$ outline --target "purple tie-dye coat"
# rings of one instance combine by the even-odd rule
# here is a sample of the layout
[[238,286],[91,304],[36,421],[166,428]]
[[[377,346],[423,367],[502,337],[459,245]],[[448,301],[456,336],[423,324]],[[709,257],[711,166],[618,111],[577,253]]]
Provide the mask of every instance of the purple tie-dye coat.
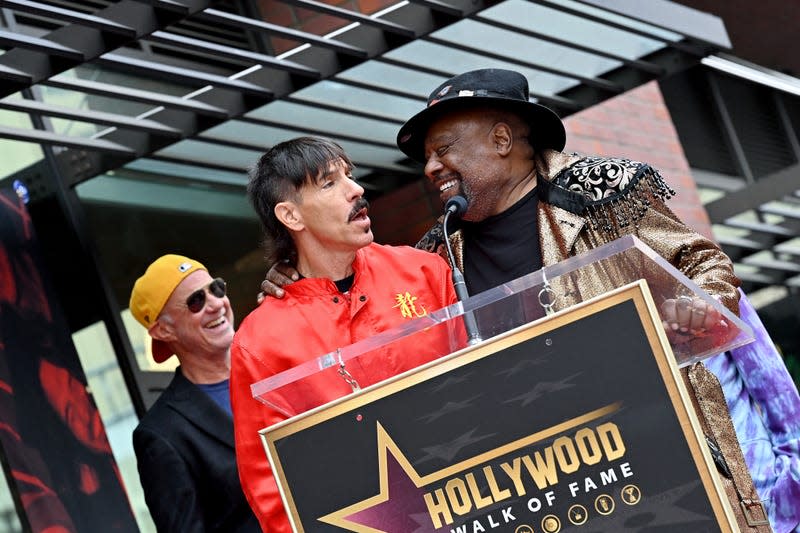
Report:
[[748,299],[742,293],[740,303],[740,317],[753,328],[755,339],[752,343],[708,359],[704,364],[720,379],[743,452],[757,490],[767,509],[772,527],[776,533],[800,532],[800,397],[796,386],[790,376],[781,357]]

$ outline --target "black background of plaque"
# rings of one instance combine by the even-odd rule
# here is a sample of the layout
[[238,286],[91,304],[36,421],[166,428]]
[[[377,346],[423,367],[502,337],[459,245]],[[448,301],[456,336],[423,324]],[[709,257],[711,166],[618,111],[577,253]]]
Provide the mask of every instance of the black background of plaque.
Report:
[[[623,408],[608,416],[573,428],[562,435],[572,436],[580,427],[594,427],[611,419],[618,425],[626,446],[626,454],[616,461],[581,467],[574,475],[559,475],[559,483],[541,491],[529,480],[527,496],[502,501],[496,508],[514,506],[516,522],[490,531],[512,531],[521,523],[536,524],[550,512],[562,520],[562,530],[599,531],[720,531],[654,357],[633,301],[628,300],[420,383],[278,440],[276,447],[305,531],[344,531],[316,519],[379,493],[376,421],[380,422],[421,477],[617,401]],[[461,448],[450,460],[431,457],[424,448],[455,442],[463,434],[478,440]],[[542,496],[548,490],[556,491],[556,505],[533,515],[524,506],[530,496]],[[590,510],[588,522],[579,528],[564,520],[568,506],[579,502]],[[616,511],[607,518],[596,514],[592,506],[595,498],[602,493],[610,494],[616,500]],[[634,507],[621,504],[618,491],[627,483],[635,483],[642,491],[642,501]],[[585,476],[591,476],[601,489],[571,498],[566,483],[577,480],[582,488]],[[494,465],[545,448],[560,434],[491,461]],[[490,530],[485,518],[491,508],[480,509],[437,531],[447,531],[474,518],[483,520],[483,527]],[[429,416],[450,402],[462,402],[469,399],[470,406],[433,420]],[[615,467],[619,482],[600,487],[599,472]],[[627,461],[635,476],[627,479],[620,477],[618,465]],[[512,399],[531,391],[540,396],[526,405]],[[501,487],[513,487],[498,467],[494,468]],[[480,481],[483,463],[456,475],[474,471]],[[450,477],[426,487],[427,492],[443,486]],[[547,387],[547,383],[559,383],[563,386]]]

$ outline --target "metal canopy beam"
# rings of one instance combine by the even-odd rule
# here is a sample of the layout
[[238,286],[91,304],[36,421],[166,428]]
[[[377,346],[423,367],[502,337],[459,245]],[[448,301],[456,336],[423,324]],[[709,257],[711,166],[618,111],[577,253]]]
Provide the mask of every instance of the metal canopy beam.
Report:
[[4,138],[31,142],[49,145],[72,147],[73,148],[94,150],[102,152],[107,152],[119,156],[129,156],[133,155],[133,151],[127,147],[110,141],[98,139],[82,138],[61,135],[47,131],[31,129],[23,129],[0,126],[0,138]]
[[30,86],[32,83],[32,78],[28,73],[9,67],[0,64],[0,79],[8,80],[21,86]]
[[388,143],[369,138],[352,135],[338,131],[321,128],[311,128],[255,118],[243,117],[238,121],[285,130],[292,132],[329,137],[335,137],[340,140],[361,143],[378,147],[392,149],[397,146],[393,143]]
[[[226,119],[236,118],[264,103],[245,98],[242,93],[210,84],[189,97],[170,99],[171,105],[161,109],[155,109],[147,118],[182,130],[183,138],[190,138]],[[397,38],[398,28],[405,28],[400,33],[404,35],[409,31],[413,34],[424,35],[437,29],[427,8],[409,5],[405,8],[389,13],[385,18],[386,24],[380,23],[381,19],[374,19],[368,24],[357,24],[338,36],[338,41],[367,52],[367,57],[376,57],[406,42],[405,38]],[[171,141],[139,131],[115,130],[102,137],[114,143],[130,147],[133,154],[127,157],[119,155],[101,154],[86,159],[93,167],[87,172],[84,164],[80,172],[73,172],[67,154],[59,154],[57,158],[68,181],[68,185],[73,186],[90,177],[114,169],[135,158],[150,154],[169,145]],[[309,78],[301,79],[287,72],[257,65],[230,77],[240,84],[249,84],[255,87],[269,87],[276,98],[286,98],[310,82]],[[331,77],[341,70],[357,63],[360,59],[351,57],[345,62],[342,55],[334,56],[330,49],[311,47],[286,55],[298,64],[321,69],[321,78]],[[178,110],[176,104],[180,102],[204,106],[206,111],[219,109],[225,116],[210,117],[207,112],[201,121],[199,111]],[[92,82],[74,81],[68,83],[83,85],[84,89],[99,89],[98,85]],[[126,89],[129,95],[135,95],[142,99],[154,96],[147,93],[137,93],[131,89]],[[481,9],[482,3],[470,4],[473,10]],[[386,167],[386,171],[397,172],[394,168]],[[57,83],[65,83],[62,77]]]
[[335,52],[347,54],[364,60],[368,55],[366,50],[332,39],[322,38],[312,34],[241,16],[213,9],[208,9],[197,15],[197,19],[234,25],[246,30],[250,30],[263,33],[267,35],[273,35],[296,41],[299,44],[305,43],[329,49]]
[[341,76],[336,76],[333,80],[339,83],[353,87],[377,92],[383,95],[395,96],[407,99],[416,100],[420,102],[420,107],[425,104],[426,99],[411,91],[397,88],[380,86],[380,80],[374,80],[374,82],[364,82],[351,79]]
[[[199,138],[198,142],[214,143],[241,149],[257,151],[261,151],[269,148],[269,146],[238,143],[231,141],[221,141],[217,139]],[[229,172],[235,172],[244,173],[249,165],[250,161],[243,161],[241,166],[235,166],[218,163],[203,162],[203,167],[210,167]],[[398,169],[361,161],[356,159],[353,162],[355,166],[361,169],[368,169],[390,174],[399,174]],[[149,157],[154,160],[180,164],[185,165],[192,165],[197,164],[196,160],[186,158],[174,155],[154,155]]]
[[729,193],[718,199],[706,204],[706,210],[712,223],[724,223],[727,219],[752,209],[757,209],[768,202],[781,200],[785,196],[794,194],[800,187],[800,163],[781,170],[769,176],[760,179],[745,187]]
[[[577,102],[561,96],[541,93],[534,90],[530,92],[530,97],[535,98],[540,103],[554,107],[556,111],[561,110],[566,110],[560,115],[567,115],[585,108]],[[423,65],[419,65],[393,58],[383,57],[376,60],[380,62],[418,72],[422,72],[446,79],[455,76],[459,72],[440,70]],[[400,120],[399,124],[404,123]]]
[[56,106],[33,100],[2,100],[0,104],[0,108],[9,110],[39,114],[45,116],[56,117],[92,123],[144,131],[159,135],[163,135],[174,138],[180,138],[181,134],[180,130],[145,118],[130,117],[87,109],[75,109]]
[[582,76],[568,70],[562,69],[558,69],[541,64],[518,58],[511,58],[498,53],[495,53],[466,44],[429,36],[424,40],[449,48],[457,49],[496,60],[515,64],[523,67],[548,73],[563,77],[577,80],[590,87],[607,92],[609,96],[616,95],[623,92],[623,88],[614,83],[602,78]]
[[[320,73],[316,70],[291,61],[281,60],[267,55],[212,43],[163,31],[156,31],[145,40],[153,42],[170,45],[190,51],[204,53],[221,58],[231,59],[246,65],[260,64],[273,67],[317,79],[320,77]],[[108,54],[103,58],[108,58]]]
[[382,31],[408,39],[413,39],[416,35],[415,29],[386,20],[369,16],[353,11],[333,6],[312,0],[281,0],[285,3],[313,11],[333,16],[342,19],[374,27]]
[[800,220],[800,210],[779,205],[771,205],[767,204],[759,207],[758,210],[763,213],[775,215],[787,218],[796,220]]
[[[186,159],[176,156],[152,155],[147,157],[152,160],[183,165],[196,165],[197,161]],[[227,172],[240,173],[244,171],[246,167],[244,166],[232,166],[217,162],[204,162],[202,167]]]
[[[752,288],[759,288],[772,285],[781,285],[786,278],[783,276],[775,274],[768,274],[761,272],[751,272],[747,271],[745,272],[737,272],[737,275],[743,283],[752,285]],[[750,292],[750,290],[746,290],[745,292]]]
[[[572,43],[544,31],[515,27],[479,13],[488,6],[481,0],[414,0],[397,4],[371,16],[311,0],[282,0],[289,4],[341,19],[344,27],[325,38],[210,8],[210,1],[122,0],[91,15],[25,0],[10,0],[8,7],[72,24],[44,35],[42,39],[74,50],[89,62],[147,78],[170,79],[199,89],[180,98],[139,89],[56,75],[83,62],[18,47],[0,57],[0,78],[17,84],[3,84],[0,96],[40,82],[60,88],[159,106],[135,120],[87,113],[86,121],[115,126],[98,137],[126,150],[104,150],[84,159],[79,172],[70,172],[69,150],[57,155],[69,187],[142,156],[164,149],[177,139],[197,138],[207,129],[244,115],[274,98],[399,126],[402,120],[368,108],[352,108],[339,102],[314,102],[297,92],[317,80],[329,80],[380,95],[423,101],[427,96],[405,88],[349,76],[343,71],[369,59],[444,79],[458,72],[445,72],[420,63],[382,56],[415,38],[453,49],[462,50],[478,58],[507,62],[579,82],[572,88],[558,94],[530,93],[533,98],[552,107],[563,116],[582,109],[645,82],[698,61],[698,52],[708,49],[714,38],[681,40],[648,31],[645,25],[594,9],[547,0],[531,1],[662,43],[666,48],[647,57],[632,59],[581,43]],[[466,19],[596,56],[622,65],[610,72],[595,77],[579,75],[567,68],[540,65],[534,58],[510,57],[435,36],[434,32]],[[177,23],[205,23],[209,21],[245,31],[289,39],[302,44],[278,58],[199,37],[186,37],[171,26]],[[310,130],[349,141],[385,148],[394,147],[359,133],[335,132],[322,127]],[[397,172],[396,164],[416,174],[419,165],[399,156],[375,168],[380,172]],[[28,112],[79,119],[62,110],[23,104]],[[625,16],[642,20],[641,7],[611,5]],[[309,130],[262,119],[243,120],[290,131]],[[123,50],[119,47],[142,41],[144,52]],[[148,43],[158,44],[162,52],[150,55]],[[148,120],[136,129],[129,121]],[[660,10],[673,3],[656,0]],[[170,61],[172,51],[183,57]],[[213,68],[204,63],[208,58],[214,61]],[[219,144],[238,143],[214,139]]]
[[214,106],[190,99],[182,98],[144,90],[127,88],[117,85],[62,76],[58,76],[47,81],[45,85],[79,92],[149,104],[166,108],[180,110],[198,115],[222,119],[226,118],[228,114],[224,108]]
[[728,219],[725,223],[726,226],[734,228],[747,230],[754,233],[760,233],[780,237],[792,238],[798,235],[798,231],[779,225],[756,222],[752,222],[737,220],[732,220]]
[[84,61],[84,56],[80,51],[49,40],[29,36],[3,30],[0,30],[0,44],[11,47],[16,47],[45,54],[63,58],[71,61],[80,62]]
[[[189,14],[199,12],[209,6],[211,0],[194,0],[188,5],[181,5],[180,13],[170,9],[162,9],[163,1],[152,5],[132,0],[122,0],[96,13],[97,17],[121,25],[129,25],[134,29],[135,37],[121,35],[115,31],[85,26],[81,24],[71,24],[53,31],[43,37],[46,41],[79,51],[80,57],[53,61],[50,55],[42,51],[19,48],[11,49],[0,57],[0,65],[24,72],[30,77],[31,83],[38,83],[81,64],[96,58],[136,39],[140,38],[180,20]],[[0,84],[0,98],[7,96],[31,86],[6,77],[5,82]],[[5,72],[0,70],[0,80]]]
[[786,261],[773,259],[753,258],[746,258],[741,262],[744,264],[755,266],[768,271],[770,270],[775,271],[783,275],[787,274],[792,275],[800,273],[800,264],[792,261]]
[[463,18],[465,14],[464,10],[450,4],[442,2],[438,0],[410,0],[416,4],[428,8],[438,13],[442,13],[457,18]]
[[[622,66],[605,74],[603,78],[621,88],[624,92],[659,78],[668,76],[689,68],[698,62],[695,57],[668,46],[660,50],[651,53],[642,59],[648,63],[661,66],[664,70],[663,76],[656,76],[645,70],[633,69],[627,66]],[[583,107],[589,107],[597,104],[606,99],[606,95],[604,95],[594,88],[585,84],[581,84],[559,93],[560,96],[570,100],[580,102]]]
[[715,48],[731,49],[732,45],[722,20],[718,17],[668,0],[649,0],[645,2],[638,0],[579,0],[580,2],[644,22],[644,23],[682,34],[695,40],[706,43]]
[[634,60],[589,46],[559,38],[542,32],[537,32],[524,28],[501,22],[478,14],[471,17],[473,20],[508,31],[518,33],[533,38],[543,40],[569,48],[620,62],[629,67],[645,71],[652,75],[661,76],[665,74],[665,68],[659,65],[640,60]]
[[[171,66],[153,61],[145,61],[117,54],[108,53],[99,58],[98,63],[114,67],[121,68],[140,74],[155,73],[165,78],[179,83],[201,87],[209,85],[263,98],[265,102],[272,99],[273,93],[264,86],[250,82],[200,71]],[[304,73],[318,76],[318,72],[304,70]]]
[[295,96],[287,96],[281,100],[283,101],[335,112],[343,113],[358,117],[376,120],[383,122],[394,124],[398,126],[402,125],[405,121],[357,109],[319,102],[302,99]]
[[120,34],[124,38],[132,39],[136,38],[136,30],[126,24],[122,24],[97,16],[55,6],[27,0],[3,0],[0,3],[4,8],[27,13],[54,18],[53,19],[95,28],[103,32]]

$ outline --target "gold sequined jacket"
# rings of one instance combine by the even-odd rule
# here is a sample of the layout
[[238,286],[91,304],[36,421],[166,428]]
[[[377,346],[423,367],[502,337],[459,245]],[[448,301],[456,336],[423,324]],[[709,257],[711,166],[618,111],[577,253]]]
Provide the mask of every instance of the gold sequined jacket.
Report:
[[[644,163],[616,158],[584,157],[545,150],[536,157],[539,237],[543,266],[549,266],[627,235],[634,235],[708,293],[716,297],[729,309],[738,315],[738,278],[734,275],[731,261],[713,242],[690,229],[666,206],[665,201],[675,194],[655,169]],[[729,415],[725,397],[717,379],[701,362],[681,368],[681,374],[706,438],[719,449],[714,460],[725,464],[732,477],[719,476],[741,531],[759,533],[771,531],[753,484]],[[559,310],[619,286],[620,280],[628,280],[638,266],[619,261],[610,266],[594,263],[578,275],[563,275],[550,282],[556,294],[554,309]],[[441,220],[419,241],[418,247],[439,253],[447,259]],[[451,234],[451,243],[458,267],[463,271],[463,240],[459,231]],[[755,509],[761,510],[752,515],[765,520],[753,528],[744,512],[753,513]],[[670,297],[669,288],[659,291],[650,286],[654,296]],[[705,342],[702,336],[688,342]]]
[[[734,275],[731,261],[716,244],[687,227],[664,203],[675,194],[655,169],[644,163],[619,158],[587,157],[546,150],[536,156],[539,236],[543,266],[548,266],[626,235],[634,235],[708,293],[716,297],[729,309],[738,315],[738,278]],[[559,309],[611,288],[616,276],[606,271],[597,275],[562,281]],[[447,259],[441,220],[420,241],[416,247],[438,252]],[[458,267],[463,271],[463,242],[460,231],[451,234],[451,243]]]

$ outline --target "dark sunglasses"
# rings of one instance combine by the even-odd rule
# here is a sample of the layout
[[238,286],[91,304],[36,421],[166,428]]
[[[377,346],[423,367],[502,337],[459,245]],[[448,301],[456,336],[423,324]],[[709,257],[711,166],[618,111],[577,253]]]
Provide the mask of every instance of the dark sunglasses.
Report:
[[205,307],[206,299],[206,291],[218,298],[223,298],[226,294],[226,282],[221,278],[216,278],[209,283],[206,287],[197,290],[190,294],[186,301],[186,305],[190,312],[197,314],[199,312]]

